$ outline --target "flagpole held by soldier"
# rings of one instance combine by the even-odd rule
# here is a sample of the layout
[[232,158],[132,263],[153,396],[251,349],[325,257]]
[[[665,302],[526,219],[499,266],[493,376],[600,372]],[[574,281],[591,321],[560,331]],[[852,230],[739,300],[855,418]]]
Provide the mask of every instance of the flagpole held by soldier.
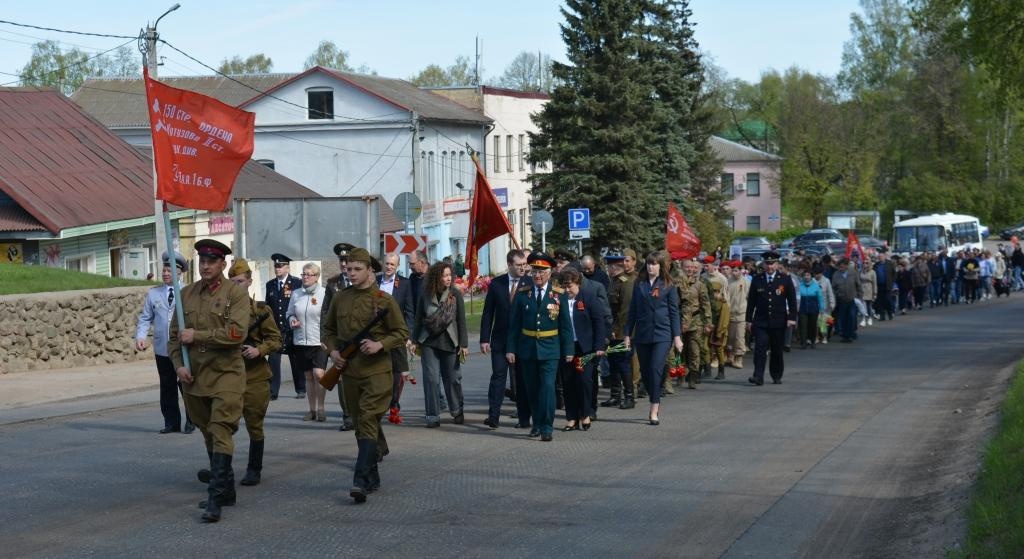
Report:
[[[169,349],[179,379],[185,387],[184,399],[189,415],[203,434],[210,461],[210,479],[202,522],[218,522],[221,516],[221,507],[235,504],[234,476],[231,464],[234,450],[233,435],[237,430],[243,407],[243,396],[246,386],[245,365],[241,348],[251,321],[251,307],[247,291],[224,277],[225,257],[232,253],[228,247],[214,240],[204,239],[194,244],[199,257],[200,280],[180,290],[185,322],[180,325],[177,316],[172,321]],[[191,369],[185,366],[182,356],[184,346],[190,349]]]

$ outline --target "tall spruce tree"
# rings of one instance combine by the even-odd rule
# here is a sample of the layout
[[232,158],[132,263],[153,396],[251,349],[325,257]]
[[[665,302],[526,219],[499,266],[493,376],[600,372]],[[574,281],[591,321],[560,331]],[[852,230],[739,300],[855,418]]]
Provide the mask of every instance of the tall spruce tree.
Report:
[[702,70],[688,20],[689,12],[683,0],[568,0],[562,11],[566,21],[561,27],[569,64],[553,63],[552,71],[557,85],[544,109],[534,116],[539,132],[531,135],[530,162],[553,165],[549,172],[531,175],[534,204],[552,211],[556,225],[549,238],[567,238],[567,210],[576,207],[591,207],[591,246],[596,247],[632,247],[645,250],[663,247],[667,202],[682,202],[687,208],[691,170],[700,166],[689,126]]

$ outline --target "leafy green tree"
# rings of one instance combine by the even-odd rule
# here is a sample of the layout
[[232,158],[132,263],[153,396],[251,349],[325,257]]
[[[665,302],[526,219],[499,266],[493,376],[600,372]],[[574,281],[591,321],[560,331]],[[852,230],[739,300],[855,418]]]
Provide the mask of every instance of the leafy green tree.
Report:
[[92,55],[77,48],[62,49],[58,41],[46,40],[33,45],[31,58],[19,73],[22,84],[40,87],[53,87],[68,96],[80,87],[86,78],[94,76],[111,77],[134,77],[141,74],[140,57],[126,46],[116,50],[113,55]]
[[410,83],[419,87],[469,86],[475,83],[474,73],[468,58],[464,56],[459,56],[454,63],[446,69],[436,64],[431,64],[409,79]]
[[249,56],[244,59],[240,56],[236,55],[229,59],[225,58],[218,67],[218,71],[225,74],[232,74],[237,75],[267,73],[271,71],[273,67],[272,59],[261,53],[257,53]]
[[550,92],[553,84],[553,79],[551,71],[551,59],[549,55],[524,51],[518,54],[506,68],[501,77],[497,80],[497,84],[502,87],[523,91],[535,91]]
[[334,42],[327,40],[322,40],[319,44],[316,49],[306,60],[303,67],[307,69],[317,66],[334,69],[342,71],[354,71],[348,61],[349,56],[348,52],[340,49]]

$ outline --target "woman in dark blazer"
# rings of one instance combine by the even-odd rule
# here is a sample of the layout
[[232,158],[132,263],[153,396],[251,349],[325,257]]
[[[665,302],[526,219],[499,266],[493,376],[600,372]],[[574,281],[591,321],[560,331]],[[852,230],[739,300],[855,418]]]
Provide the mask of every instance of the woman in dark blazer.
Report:
[[[559,285],[566,290],[575,344],[574,354],[577,359],[584,355],[596,352],[598,357],[603,356],[607,345],[607,335],[604,314],[594,292],[581,290],[582,274],[574,268],[568,267],[559,275]],[[565,408],[567,423],[563,431],[578,429],[589,430],[594,413],[593,404],[593,371],[598,359],[593,359],[581,369],[577,367],[575,359],[572,363],[561,362],[560,367],[565,395]]]
[[677,352],[682,353],[681,327],[678,290],[669,277],[669,261],[666,253],[657,250],[645,258],[645,268],[641,271],[635,284],[626,322],[624,343],[628,346],[635,347],[641,371],[641,379],[648,392],[650,404],[649,423],[657,426],[660,422],[658,415],[664,368],[669,350],[674,346]]

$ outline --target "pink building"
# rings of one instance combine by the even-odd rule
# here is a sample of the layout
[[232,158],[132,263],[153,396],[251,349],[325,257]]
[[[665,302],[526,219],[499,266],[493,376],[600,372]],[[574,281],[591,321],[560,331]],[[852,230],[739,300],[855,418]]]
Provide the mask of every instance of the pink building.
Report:
[[781,203],[779,184],[781,157],[718,137],[713,135],[709,140],[717,156],[724,161],[721,179],[721,188],[724,195],[732,201],[728,205],[733,212],[732,220],[727,220],[733,231],[778,231],[781,225]]

